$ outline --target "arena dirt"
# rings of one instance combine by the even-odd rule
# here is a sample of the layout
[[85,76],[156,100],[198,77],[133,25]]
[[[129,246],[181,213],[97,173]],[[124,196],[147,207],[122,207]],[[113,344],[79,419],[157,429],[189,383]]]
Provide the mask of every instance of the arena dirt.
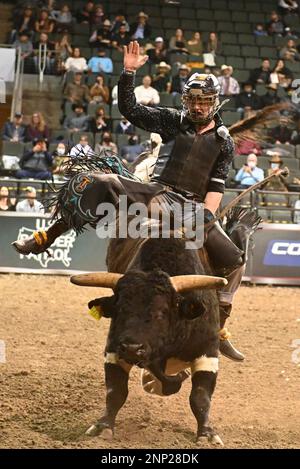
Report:
[[[71,285],[66,277],[14,275],[0,275],[0,339],[6,343],[6,364],[0,364],[0,448],[195,448],[194,438],[196,425],[188,403],[190,383],[185,382],[180,393],[168,398],[154,397],[143,392],[140,386],[140,370],[136,369],[131,374],[129,397],[117,420],[115,439],[111,442],[103,441],[100,437],[90,438],[84,435],[85,430],[101,415],[105,402],[103,363],[103,352],[109,320],[97,322],[87,314],[87,302],[100,294],[98,289],[81,288]],[[221,357],[219,379],[212,403],[211,420],[224,442],[226,448],[300,448],[300,364],[292,363],[292,341],[300,338],[300,289],[285,287],[251,287],[243,286],[237,295],[230,325],[234,343],[246,354],[247,360],[240,365]]]

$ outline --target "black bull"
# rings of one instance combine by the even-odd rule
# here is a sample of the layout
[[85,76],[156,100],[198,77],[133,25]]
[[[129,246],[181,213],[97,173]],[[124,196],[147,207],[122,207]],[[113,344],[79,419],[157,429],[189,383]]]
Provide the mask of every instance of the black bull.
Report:
[[128,382],[130,370],[134,364],[144,369],[142,383],[146,391],[165,396],[176,393],[180,390],[182,381],[191,375],[192,387],[190,395],[190,405],[197,422],[197,440],[204,438],[211,442],[221,444],[220,439],[208,422],[211,398],[216,384],[218,365],[219,341],[219,310],[216,289],[226,283],[224,279],[207,276],[197,251],[186,249],[184,239],[149,239],[141,241],[128,239],[111,241],[108,253],[108,270],[116,272],[125,271],[124,275],[112,273],[89,274],[72,277],[72,283],[113,288],[114,296],[99,298],[90,302],[89,306],[98,308],[103,316],[111,318],[111,322],[105,352],[106,409],[104,415],[86,432],[90,435],[100,435],[112,438],[117,414],[125,402],[128,394]]

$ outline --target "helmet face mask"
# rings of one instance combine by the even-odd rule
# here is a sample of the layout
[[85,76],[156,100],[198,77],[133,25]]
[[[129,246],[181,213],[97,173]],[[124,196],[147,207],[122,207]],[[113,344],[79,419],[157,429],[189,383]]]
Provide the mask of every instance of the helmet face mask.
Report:
[[184,87],[182,97],[183,109],[187,118],[193,122],[200,125],[208,124],[213,118],[219,107],[219,100],[218,98],[220,86],[216,78],[212,74],[206,75],[202,75],[194,73],[187,81]]

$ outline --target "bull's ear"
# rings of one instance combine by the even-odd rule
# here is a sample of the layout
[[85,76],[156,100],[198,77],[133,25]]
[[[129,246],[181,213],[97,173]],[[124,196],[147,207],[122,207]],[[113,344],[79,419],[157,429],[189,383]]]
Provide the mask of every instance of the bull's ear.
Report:
[[183,296],[179,296],[178,307],[179,315],[181,319],[192,320],[199,317],[205,313],[206,309],[204,304],[198,296],[190,293],[190,294]]
[[109,297],[105,297],[97,298],[89,302],[88,305],[89,309],[92,310],[92,308],[96,308],[99,312],[99,318],[102,316],[107,318],[111,318],[114,316],[115,312],[115,296],[113,295]]

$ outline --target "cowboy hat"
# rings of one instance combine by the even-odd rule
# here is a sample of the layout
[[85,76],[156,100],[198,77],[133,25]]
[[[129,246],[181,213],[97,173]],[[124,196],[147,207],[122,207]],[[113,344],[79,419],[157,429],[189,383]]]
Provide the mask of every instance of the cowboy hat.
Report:
[[140,18],[138,17],[143,17],[147,19],[150,17],[145,13],[142,11],[138,13],[137,17]]
[[221,70],[222,72],[227,69],[231,70],[231,74],[233,71],[233,67],[229,65],[224,64],[221,66]]
[[275,155],[274,153],[269,161],[271,163],[283,163],[283,161],[281,159],[279,154],[275,153]]
[[160,63],[155,66],[158,68],[164,68],[168,70],[172,69],[171,68],[171,66],[164,61],[161,61]]

